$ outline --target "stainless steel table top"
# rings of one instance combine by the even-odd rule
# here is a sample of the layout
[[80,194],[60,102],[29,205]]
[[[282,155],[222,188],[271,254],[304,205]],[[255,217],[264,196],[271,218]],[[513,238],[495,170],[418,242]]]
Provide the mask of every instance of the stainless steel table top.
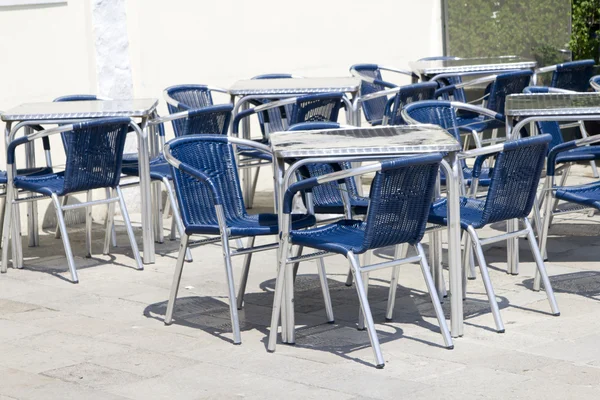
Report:
[[549,93],[545,94],[515,94],[507,96],[505,106],[505,114],[508,116],[542,116],[589,115],[600,114],[600,93]]
[[235,82],[228,90],[230,95],[240,96],[251,95],[288,94],[292,95],[301,94],[307,94],[331,92],[337,92],[350,93],[357,92],[360,87],[361,79],[353,77],[321,77],[317,78],[295,78],[273,79],[248,79]]
[[52,120],[61,119],[80,119],[110,117],[142,117],[147,116],[152,113],[158,104],[158,99],[133,99],[130,100],[77,101],[53,102],[26,103],[22,104],[5,112],[1,116],[2,121]]
[[459,73],[495,71],[522,69],[532,69],[538,66],[536,62],[526,58],[514,56],[506,56],[502,57],[465,58],[453,60],[440,60],[418,61],[408,62],[412,71],[420,75],[433,75],[449,73]]
[[292,158],[342,156],[365,156],[394,155],[406,153],[451,152],[460,151],[461,147],[457,140],[445,130],[436,125],[407,125],[403,126],[392,126],[317,130],[273,133],[270,137],[271,147],[277,158]]

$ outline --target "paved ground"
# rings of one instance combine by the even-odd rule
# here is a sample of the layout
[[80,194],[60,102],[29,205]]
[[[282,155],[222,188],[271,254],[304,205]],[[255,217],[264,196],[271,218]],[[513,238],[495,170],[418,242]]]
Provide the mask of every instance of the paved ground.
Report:
[[[25,270],[10,269],[0,280],[0,399],[132,399],[279,398],[385,399],[389,398],[510,399],[538,397],[551,399],[597,398],[600,391],[600,258],[597,238],[600,231],[600,218],[576,214],[558,219],[549,242],[550,261],[547,265],[562,313],[561,317],[551,317],[544,292],[532,292],[533,264],[526,241],[521,241],[521,275],[512,276],[505,274],[505,244],[498,244],[485,250],[507,331],[503,334],[495,334],[481,279],[468,282],[465,336],[455,340],[455,350],[445,350],[418,265],[402,267],[394,322],[385,322],[384,313],[390,271],[373,273],[369,295],[387,366],[382,370],[373,369],[367,333],[355,330],[358,306],[355,289],[343,285],[348,266],[341,256],[326,259],[336,321],[334,325],[326,324],[315,264],[310,262],[301,267],[296,289],[298,333],[296,346],[278,345],[276,353],[268,354],[265,349],[274,281],[274,252],[261,253],[254,256],[242,320],[242,346],[232,345],[220,247],[214,246],[193,249],[194,262],[186,265],[175,315],[176,323],[169,327],[162,325],[178,244],[168,241],[158,247],[157,263],[141,271],[134,270],[124,230],[119,228],[119,246],[111,256],[101,256],[103,230],[98,223],[94,232],[94,258],[83,259],[82,229],[73,228],[71,236],[77,257],[81,284],[69,284],[61,242],[45,232],[39,248],[25,248]],[[268,205],[269,193],[259,193],[259,205]],[[390,257],[390,251],[379,251],[376,257]],[[233,261],[239,278],[241,259]],[[584,175],[590,168],[576,171]],[[492,226],[488,233],[502,227]]]

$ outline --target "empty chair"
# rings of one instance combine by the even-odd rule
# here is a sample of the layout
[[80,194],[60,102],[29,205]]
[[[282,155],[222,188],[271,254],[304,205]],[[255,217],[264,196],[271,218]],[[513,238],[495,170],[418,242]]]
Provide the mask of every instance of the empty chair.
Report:
[[[538,185],[548,146],[551,140],[550,134],[535,137],[516,140],[486,148],[487,153],[476,158],[472,174],[475,180],[480,176],[481,168],[485,160],[491,157],[495,158],[494,167],[490,175],[491,180],[487,194],[484,199],[465,197],[460,198],[460,226],[468,234],[464,254],[463,268],[469,264],[470,253],[469,248],[473,246],[479,265],[498,333],[505,331],[483,253],[482,245],[526,236],[545,287],[553,315],[560,315],[534,233],[528,218],[534,204]],[[519,218],[525,225],[525,229],[512,231],[509,228],[514,225],[507,223],[508,233],[489,238],[480,239],[476,230],[496,222],[511,221]],[[433,203],[429,217],[429,222],[441,225],[447,225],[448,221],[447,199],[443,199]],[[478,150],[478,155],[483,151]]]
[[[230,306],[230,313],[233,329],[234,343],[239,344],[241,340],[231,259],[234,255],[245,255],[242,281],[240,285],[240,297],[244,291],[252,252],[278,248],[278,243],[254,246],[255,236],[277,235],[278,231],[278,217],[274,214],[262,214],[248,215],[244,204],[239,181],[234,145],[241,145],[261,151],[270,152],[268,147],[245,140],[219,135],[191,135],[174,139],[165,145],[164,154],[172,169],[176,193],[184,228],[172,286],[165,318],[165,325],[172,322],[173,312],[183,268],[185,252],[191,235],[208,235],[214,238],[201,240],[200,244],[221,242],[223,253]],[[293,225],[297,230],[315,224],[315,217],[306,215],[295,215]],[[248,247],[233,249],[229,248],[229,240],[248,237]]]
[[[413,81],[419,77],[409,71],[384,66],[376,64],[356,64],[350,67],[350,73],[354,76],[360,78],[362,81],[359,94],[361,98],[374,93],[383,91],[383,90],[397,87],[397,84],[383,80],[382,71],[385,71],[406,76],[410,76]],[[385,97],[376,97],[362,102],[362,108],[366,119],[371,126],[382,125],[388,99]]]
[[[304,122],[337,122],[342,104],[346,104],[346,107],[351,108],[344,93],[326,93],[307,95],[275,101],[256,106],[240,112],[236,115],[232,123],[232,135],[238,137],[240,130],[240,125],[245,119],[253,115],[262,115],[264,126],[263,137],[258,142],[263,144],[268,143],[269,135],[274,132],[287,130],[289,126]],[[249,199],[253,199],[258,179],[260,167],[273,161],[271,155],[238,145],[240,160],[240,168],[257,168],[251,184]],[[282,112],[287,113],[286,118],[282,117]],[[348,123],[348,113],[346,117]]]
[[[171,114],[192,109],[199,109],[215,105],[214,100],[215,94],[228,94],[227,90],[211,86],[196,84],[185,84],[183,85],[177,85],[166,88],[163,92],[163,97],[167,103],[168,111]],[[184,130],[180,120],[173,121],[173,126],[174,132],[177,137],[187,134]]]
[[[456,86],[463,83],[462,77],[459,73],[459,75],[452,75],[437,79],[436,80],[441,88],[442,87],[453,85],[456,87],[452,92],[452,99],[445,97],[444,100],[451,100],[466,103],[467,101],[466,95],[464,89]],[[461,59],[459,57],[447,56],[433,56],[419,59],[418,61],[438,61],[457,60]]]
[[[138,270],[143,268],[134,235],[120,187],[121,165],[125,140],[129,128],[140,129],[127,118],[107,118],[66,125],[41,131],[32,135],[21,137],[12,141],[7,150],[8,179],[7,202],[6,207],[8,217],[4,222],[3,245],[3,263],[2,268],[6,271],[9,233],[13,235],[13,244],[18,246],[16,257],[20,258],[21,252],[18,230],[10,231],[11,225],[18,226],[15,220],[18,218],[16,204],[23,201],[31,201],[31,197],[21,198],[17,190],[38,194],[35,198],[50,197],[55,208],[73,283],[79,282],[63,215],[63,210],[89,206],[96,202],[92,202],[89,194],[92,189],[111,188],[113,195],[99,204],[113,204],[119,202]],[[39,176],[15,176],[15,150],[20,145],[57,133],[64,133],[66,153],[65,171]],[[59,197],[79,192],[88,192],[87,202],[62,207]],[[104,246],[104,253],[108,253],[110,244],[107,236]],[[107,229],[112,229],[112,222],[108,221]],[[12,260],[18,264],[20,260]]]
[[597,92],[600,92],[600,75],[599,75],[592,77],[590,80],[590,84],[593,89]]
[[[470,112],[475,113],[483,120],[495,121],[499,123],[503,121],[500,115],[490,110],[462,103],[442,101],[422,101],[406,105],[402,113],[403,118],[410,123],[422,123],[438,125],[445,129],[459,141],[461,140],[461,132],[468,132],[473,134],[477,140],[477,134],[470,129],[460,126],[457,114],[457,110],[466,110]],[[473,173],[473,169],[467,166],[466,162],[462,159],[461,163],[463,172],[464,182],[468,186],[471,182]],[[489,183],[490,168],[482,168],[478,179],[479,185],[487,186]],[[442,174],[442,182],[446,181]]]
[[[290,104],[286,104],[277,109],[269,109],[261,113],[257,114],[262,135],[265,137],[265,132],[269,131],[272,132],[285,130],[285,126],[287,126],[287,118],[291,115],[292,105]],[[266,74],[255,76],[251,79],[255,80],[272,79],[289,79],[300,78],[299,76],[283,73],[274,73],[270,74]],[[257,106],[279,100],[281,99],[254,99],[250,101],[250,104]]]
[[552,78],[549,86],[556,88],[564,89],[579,92],[586,92],[589,88],[589,81],[593,74],[594,60],[590,59],[564,63],[556,65],[541,68],[536,71],[536,77],[533,82],[537,84],[537,75],[549,72],[552,72]]
[[[364,221],[344,219],[321,227],[299,230],[290,225],[292,201],[296,192],[340,179],[338,174],[329,174],[304,180],[291,185],[285,194],[283,209],[282,245],[279,270],[277,278],[268,347],[269,351],[275,351],[284,284],[283,280],[289,278],[288,266],[319,255],[323,252],[343,255],[348,259],[356,284],[362,315],[359,321],[359,328],[363,327],[365,322],[375,357],[377,368],[383,368],[384,361],[367,297],[369,271],[384,267],[393,267],[403,263],[419,262],[430,294],[446,347],[453,348],[446,322],[420,241],[424,233],[428,211],[434,192],[434,187],[442,156],[437,154],[409,157],[376,163],[345,171],[345,178],[375,172],[375,176],[371,185],[369,210]],[[416,247],[417,256],[369,265],[361,266],[357,256],[370,250],[399,244],[406,243]],[[318,251],[304,258],[288,257],[291,245],[314,248]]]

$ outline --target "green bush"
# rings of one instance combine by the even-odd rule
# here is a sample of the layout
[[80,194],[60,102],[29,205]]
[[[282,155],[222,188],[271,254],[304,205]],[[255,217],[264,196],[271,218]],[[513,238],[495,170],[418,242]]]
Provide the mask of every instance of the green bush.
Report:
[[600,55],[600,0],[573,0],[572,9],[573,14],[572,19],[572,32],[569,44],[572,54],[574,60],[583,59],[594,59],[598,64]]

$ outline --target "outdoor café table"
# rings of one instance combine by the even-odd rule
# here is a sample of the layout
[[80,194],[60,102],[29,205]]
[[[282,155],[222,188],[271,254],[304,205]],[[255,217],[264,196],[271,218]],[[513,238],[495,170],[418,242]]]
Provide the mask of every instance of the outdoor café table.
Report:
[[[507,96],[505,105],[506,125],[506,135],[509,140],[517,138],[522,128],[529,124],[540,121],[547,121],[568,122],[600,119],[600,93],[539,93],[537,94],[515,94]],[[518,252],[512,251],[512,261],[509,259],[509,273],[518,274]]]
[[[131,100],[76,101],[54,102],[26,103],[11,109],[2,114],[1,118],[6,124],[5,133],[7,143],[11,141],[19,129],[24,128],[26,134],[30,133],[33,125],[56,124],[66,124],[88,119],[111,117],[127,117],[139,119],[139,123],[135,124],[138,143],[138,158],[140,165],[140,180],[143,241],[143,262],[147,264],[154,263],[155,258],[154,245],[154,234],[152,225],[151,188],[149,170],[149,153],[151,146],[148,133],[147,122],[154,112],[158,103],[158,99],[133,99]],[[37,207],[33,203],[29,211],[29,246],[35,246],[39,244],[37,225]],[[32,146],[27,151],[27,167],[35,166],[35,154]]]
[[[354,77],[316,77],[314,78],[293,78],[271,79],[246,79],[235,82],[228,90],[232,101],[235,105],[233,113],[233,119],[242,110],[248,109],[250,100],[273,99],[280,99],[302,95],[335,92],[348,93],[351,97],[351,101],[346,104],[346,112],[350,114],[350,121],[354,121],[351,102],[358,94],[361,80]],[[252,204],[249,195],[251,191],[251,171],[247,168],[243,170],[244,199],[247,206]],[[250,120],[246,117],[242,122],[242,138],[250,139]],[[236,97],[240,98],[235,102]]]
[[[403,126],[355,127],[327,130],[296,131],[292,133],[284,132],[275,133],[270,136],[271,146],[274,156],[274,177],[280,230],[284,227],[282,208],[283,196],[292,181],[296,170],[303,165],[313,163],[351,161],[369,161],[411,154],[441,152],[447,154],[441,164],[447,177],[449,216],[448,230],[449,234],[448,244],[451,300],[451,331],[453,337],[463,336],[463,316],[459,200],[459,174],[461,170],[457,155],[461,147],[454,137],[440,127],[432,125],[405,125]],[[285,304],[282,308],[282,335],[284,342],[295,343],[294,322],[293,278],[291,273],[285,273],[284,300]],[[280,249],[284,238],[289,233],[280,231]],[[278,256],[279,268],[286,268]]]
[[409,67],[415,74],[419,75],[422,81],[431,80],[437,80],[444,77],[457,76],[489,74],[527,69],[534,70],[538,64],[534,61],[526,58],[514,56],[502,56],[498,57],[463,58],[443,60],[425,60],[409,62]]

